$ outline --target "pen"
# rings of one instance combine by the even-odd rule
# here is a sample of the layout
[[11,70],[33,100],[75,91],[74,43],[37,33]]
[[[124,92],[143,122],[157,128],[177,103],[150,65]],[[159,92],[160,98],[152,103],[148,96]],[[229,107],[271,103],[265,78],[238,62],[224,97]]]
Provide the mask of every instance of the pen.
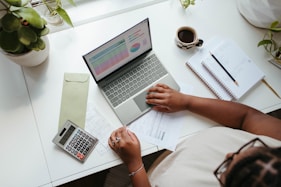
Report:
[[232,76],[225,68],[215,56],[210,52],[210,54],[212,57],[220,66],[227,74],[233,81],[237,86],[239,86],[238,83]]

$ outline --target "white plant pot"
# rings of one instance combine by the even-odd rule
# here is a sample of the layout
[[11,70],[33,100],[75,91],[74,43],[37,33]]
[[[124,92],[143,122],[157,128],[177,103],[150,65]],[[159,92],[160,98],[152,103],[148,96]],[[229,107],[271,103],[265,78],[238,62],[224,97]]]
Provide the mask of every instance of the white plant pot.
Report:
[[46,46],[44,50],[36,51],[33,50],[27,53],[19,55],[9,54],[11,53],[5,53],[4,55],[13,62],[17,64],[22,66],[29,67],[37,66],[44,62],[47,58],[49,54],[49,48],[50,48],[49,44],[49,40],[47,36],[42,37],[42,38],[45,43]]
[[281,0],[237,0],[237,7],[241,14],[248,22],[257,27],[263,28],[267,28],[270,27],[271,23],[275,21],[281,21]]

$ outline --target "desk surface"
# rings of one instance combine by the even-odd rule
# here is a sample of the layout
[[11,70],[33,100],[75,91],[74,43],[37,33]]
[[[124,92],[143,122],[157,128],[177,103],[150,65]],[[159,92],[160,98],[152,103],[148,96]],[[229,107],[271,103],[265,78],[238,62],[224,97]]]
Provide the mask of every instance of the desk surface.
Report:
[[0,186],[50,186],[50,177],[43,150],[39,133],[37,127],[25,82],[25,79],[21,67],[5,59],[5,58],[1,53],[0,70],[1,77],[0,82],[1,87],[0,96],[0,145],[1,149],[0,164],[1,167],[0,172]]
[[[110,151],[102,155],[95,151],[90,156],[84,164],[79,163],[56,147],[51,141],[58,129],[59,116],[63,77],[65,72],[89,73],[89,72],[81,56],[89,51],[147,17],[150,19],[153,46],[160,59],[178,82],[183,82],[194,87],[194,95],[215,98],[211,91],[185,66],[185,61],[194,54],[197,49],[186,51],[179,49],[175,44],[174,38],[177,28],[187,25],[195,28],[200,38],[206,41],[212,36],[217,35],[229,37],[235,40],[266,74],[266,80],[281,94],[281,88],[278,82],[281,78],[281,74],[279,69],[267,62],[268,56],[263,49],[255,47],[259,40],[263,37],[264,31],[253,27],[244,20],[236,8],[235,1],[216,0],[212,1],[203,0],[197,1],[195,5],[186,10],[182,9],[178,0],[171,0],[123,13],[48,35],[50,42],[50,54],[47,62],[37,67],[29,68],[23,68],[24,76],[20,73],[21,69],[15,65],[8,65],[1,62],[1,66],[10,71],[0,75],[13,81],[13,85],[1,80],[7,91],[1,94],[1,103],[7,103],[4,98],[8,98],[8,104],[3,106],[0,114],[6,115],[3,120],[1,115],[1,137],[2,143],[7,138],[13,142],[14,147],[23,147],[30,146],[29,150],[37,158],[22,158],[17,150],[12,150],[3,143],[0,144],[16,155],[12,158],[7,154],[1,161],[1,168],[9,168],[5,178],[4,183],[0,179],[1,186],[16,186],[22,182],[16,180],[14,185],[9,183],[17,177],[31,175],[25,182],[28,186],[51,185],[58,185],[105,169],[121,163],[117,156]],[[242,98],[239,102],[249,105],[265,112],[269,112],[281,108],[281,102],[262,82]],[[101,114],[106,114],[109,122],[117,129],[121,124],[99,91],[91,77],[88,101],[96,104],[96,108]],[[186,111],[186,122],[182,131],[181,139],[201,130],[216,125]],[[146,155],[159,150],[157,146],[142,141],[142,154]],[[29,185],[30,180],[37,176],[38,180]],[[18,100],[13,100],[19,93],[22,98]],[[19,163],[13,164],[10,169],[8,163],[14,163],[14,159]],[[1,178],[7,170],[1,169]],[[20,141],[21,146],[16,145],[16,140]],[[24,129],[20,123],[31,130]],[[24,87],[26,78],[27,89]],[[18,114],[16,119],[12,114]],[[22,167],[18,170],[20,163]],[[17,72],[17,76],[12,76]],[[8,106],[12,110],[7,110]],[[27,165],[22,166],[23,162]]]

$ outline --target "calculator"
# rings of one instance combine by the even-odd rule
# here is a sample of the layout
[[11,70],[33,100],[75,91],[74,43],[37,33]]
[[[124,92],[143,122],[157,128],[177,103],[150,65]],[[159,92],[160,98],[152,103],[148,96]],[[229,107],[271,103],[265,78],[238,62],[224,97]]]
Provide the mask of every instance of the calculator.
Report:
[[85,162],[89,155],[97,144],[98,143],[98,139],[76,125],[76,124],[69,120],[67,120],[64,125],[62,129],[57,133],[53,140],[53,143],[60,147],[75,158],[81,162]]

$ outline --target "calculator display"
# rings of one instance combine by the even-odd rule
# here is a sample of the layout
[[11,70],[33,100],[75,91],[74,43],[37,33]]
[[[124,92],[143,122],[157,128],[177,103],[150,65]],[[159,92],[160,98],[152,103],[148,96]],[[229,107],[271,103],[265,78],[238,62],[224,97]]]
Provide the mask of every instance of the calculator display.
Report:
[[75,129],[75,127],[71,125],[67,131],[59,142],[60,144],[64,145]]

